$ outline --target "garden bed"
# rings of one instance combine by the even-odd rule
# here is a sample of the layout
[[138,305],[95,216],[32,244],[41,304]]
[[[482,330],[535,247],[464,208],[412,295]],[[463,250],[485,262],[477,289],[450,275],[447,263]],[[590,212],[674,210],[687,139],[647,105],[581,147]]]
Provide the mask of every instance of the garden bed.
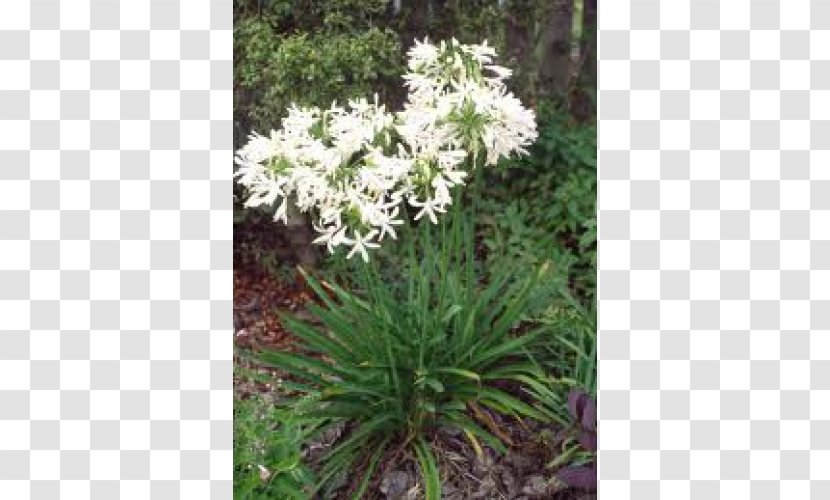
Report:
[[[553,441],[563,428],[526,419],[508,418],[484,408],[476,408],[475,418],[510,446],[507,454],[500,454],[484,443],[477,452],[459,429],[441,428],[431,434],[430,441],[438,462],[442,480],[442,498],[449,500],[483,499],[528,500],[534,499],[585,500],[595,499],[595,494],[567,488],[546,465],[558,457]],[[286,270],[277,274],[253,265],[234,270],[235,361],[237,366],[234,379],[235,398],[249,402],[253,412],[261,411],[267,414],[267,407],[289,395],[274,381],[292,377],[251,360],[250,355],[263,350],[292,351],[297,341],[279,320],[278,312],[287,312],[310,320],[313,316],[304,308],[312,299],[311,292],[299,275]],[[371,500],[419,500],[424,497],[416,457],[404,446],[392,446],[380,461],[380,465],[363,498]],[[306,443],[303,448],[303,458],[313,470],[320,462],[320,458],[337,443],[348,437],[349,429],[343,425]],[[354,476],[345,475],[326,499],[337,500],[351,498]],[[267,483],[269,472],[265,468],[260,471],[263,483]],[[512,391],[516,397],[522,396],[518,391]]]

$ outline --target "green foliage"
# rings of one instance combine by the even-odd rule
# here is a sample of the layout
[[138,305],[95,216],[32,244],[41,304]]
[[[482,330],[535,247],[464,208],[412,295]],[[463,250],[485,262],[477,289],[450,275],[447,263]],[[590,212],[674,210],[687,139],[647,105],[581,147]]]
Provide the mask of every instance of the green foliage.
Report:
[[418,437],[414,443],[415,452],[425,485],[425,495],[427,499],[439,499],[441,496],[441,482],[437,464],[434,456],[427,443],[422,437]]
[[476,43],[485,39],[504,56],[506,65],[518,71],[514,88],[523,98],[531,97],[521,90],[534,76],[520,73],[535,70],[521,61],[535,56],[531,47],[510,48],[507,42],[507,28],[518,16],[533,19],[539,16],[525,12],[532,5],[531,11],[545,10],[544,1],[503,3],[498,0],[419,0],[401,2],[402,11],[394,13],[389,0],[234,0],[235,105],[237,136],[244,137],[252,130],[266,130],[277,126],[286,106],[294,103],[327,107],[333,101],[378,92],[385,102],[394,106],[402,97],[400,76],[403,66],[403,54],[416,38],[446,39],[454,37],[463,43]]
[[547,339],[542,350],[536,353],[536,358],[549,376],[545,379],[528,385],[528,392],[550,418],[566,425],[552,445],[559,448],[553,461],[547,465],[554,470],[566,465],[566,477],[591,477],[591,471],[583,470],[584,466],[596,463],[596,413],[593,405],[591,415],[583,415],[583,410],[576,411],[577,401],[587,402],[587,397],[595,402],[597,387],[596,371],[597,355],[596,330],[596,310],[579,305],[571,297],[565,296],[563,302],[548,309],[538,321],[547,327]]
[[[357,464],[373,463],[366,450],[381,450],[396,442],[414,447],[430,498],[438,498],[435,493],[437,467],[425,441],[430,431],[439,426],[455,426],[464,432],[477,448],[479,439],[502,451],[505,446],[466,412],[473,403],[507,415],[548,419],[546,414],[500,388],[498,381],[536,380],[544,376],[527,354],[538,350],[547,329],[526,324],[528,330],[517,336],[514,328],[524,321],[527,313],[548,305],[550,288],[542,285],[546,265],[533,274],[505,265],[485,285],[476,282],[471,265],[457,253],[450,253],[462,239],[448,235],[432,248],[429,226],[421,225],[425,242],[420,256],[411,246],[410,271],[402,284],[384,283],[366,266],[352,286],[366,293],[360,295],[310,277],[306,278],[325,306],[309,308],[322,324],[319,328],[286,316],[285,323],[302,342],[300,353],[264,352],[259,360],[290,374],[299,382],[289,386],[305,399],[319,398],[319,405],[309,406],[305,418],[328,418],[326,425],[348,424],[352,432],[328,454],[320,471],[321,488],[343,470],[357,471]],[[370,466],[363,474],[364,483],[374,471]]]
[[485,235],[483,242],[488,251],[489,263],[494,267],[503,259],[515,259],[532,264],[546,259],[554,262],[558,277],[566,276],[576,259],[570,252],[558,246],[555,236],[544,228],[529,223],[533,216],[533,210],[525,200],[492,200],[484,205],[489,213],[482,216],[482,224]]
[[346,31],[356,27],[371,26],[378,21],[382,21],[389,8],[389,0],[329,0],[325,2],[315,2],[315,11],[323,20],[323,24],[326,28]]
[[505,18],[507,11],[499,5],[499,0],[454,0],[442,1],[439,8],[438,2],[426,0],[401,1],[402,11],[392,21],[395,30],[402,35],[402,39],[408,42],[413,37],[420,38],[427,36],[435,40],[455,38],[462,43],[479,43],[485,39],[501,54],[506,54],[505,37]]
[[318,0],[235,0],[234,13],[237,20],[252,17],[264,18],[283,31],[325,29],[340,29],[347,30],[362,29],[372,25],[377,21],[382,21],[388,11],[388,0],[327,0],[322,2]]
[[596,313],[595,309],[582,306],[566,296],[564,305],[549,308],[541,317],[539,321],[548,328],[549,343],[544,343],[548,353],[542,357],[545,368],[570,390],[574,388],[583,390],[590,395],[596,397]]
[[259,17],[250,17],[238,21],[234,28],[235,85],[245,88],[254,88],[263,83],[265,69],[268,65],[269,59],[279,46],[279,40],[273,26],[264,19]]
[[277,127],[286,109],[293,104],[326,107],[336,100],[341,102],[349,98],[372,95],[373,89],[378,89],[382,101],[392,98],[384,89],[392,87],[392,81],[396,82],[401,71],[402,52],[396,35],[393,31],[374,28],[354,33],[333,33],[327,32],[280,34],[266,21],[260,18],[249,18],[239,23],[235,30],[237,89],[237,112],[253,130],[265,131]]
[[518,160],[504,163],[501,170],[491,177],[483,204],[485,208],[482,218],[484,239],[492,267],[505,257],[531,263],[550,259],[556,269],[567,274],[569,288],[589,304],[594,298],[596,282],[596,128],[594,124],[573,123],[564,112],[551,107],[543,107],[538,116],[540,134],[529,155]]
[[305,500],[309,498],[308,491],[314,483],[314,475],[301,461],[301,444],[310,436],[314,426],[312,421],[300,423],[288,419],[270,404],[258,398],[244,400],[235,400],[234,409],[234,499],[239,500],[270,499],[275,498],[290,500]]
[[542,168],[561,172],[571,170],[596,169],[596,126],[594,122],[582,123],[574,122],[569,115],[560,108],[550,103],[545,103],[540,109],[537,116],[539,124],[539,138],[531,156],[517,163],[524,164],[524,168],[538,169]]

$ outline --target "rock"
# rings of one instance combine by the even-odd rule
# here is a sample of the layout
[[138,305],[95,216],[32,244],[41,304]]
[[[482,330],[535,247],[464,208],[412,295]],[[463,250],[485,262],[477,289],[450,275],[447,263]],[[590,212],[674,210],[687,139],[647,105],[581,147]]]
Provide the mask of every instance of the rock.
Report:
[[404,471],[396,470],[383,476],[379,489],[389,500],[403,500],[408,499],[408,491],[414,482],[410,474]]
[[339,422],[327,428],[321,437],[322,444],[326,446],[330,446],[340,439],[344,432],[346,426],[344,422]]
[[418,500],[422,497],[420,488],[417,484],[407,491],[405,495],[400,500]]
[[527,477],[521,492],[531,498],[545,498],[549,495],[550,489],[550,485],[544,477],[540,475],[533,475]]
[[303,459],[309,462],[316,463],[324,453],[332,447],[342,436],[346,427],[344,422],[338,422],[327,429],[319,436],[307,444],[303,451],[302,455]]

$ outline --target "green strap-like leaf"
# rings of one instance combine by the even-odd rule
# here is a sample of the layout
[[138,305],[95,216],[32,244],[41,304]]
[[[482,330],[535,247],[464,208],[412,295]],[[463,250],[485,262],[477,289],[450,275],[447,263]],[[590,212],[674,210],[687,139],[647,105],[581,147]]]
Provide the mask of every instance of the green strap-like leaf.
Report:
[[486,387],[481,389],[482,398],[481,403],[503,413],[513,414],[517,416],[522,415],[537,419],[543,422],[550,420],[544,413],[533,407],[514,397],[500,390]]
[[467,370],[460,369],[456,368],[449,368],[446,367],[442,368],[436,368],[434,371],[441,373],[453,374],[456,375],[473,380],[480,383],[482,379],[477,373]]
[[415,440],[413,444],[421,471],[422,478],[424,482],[425,496],[425,500],[440,500],[441,496],[441,483],[437,465],[433,454],[425,440],[421,436]]
[[383,455],[390,440],[390,438],[385,438],[377,447],[370,458],[366,468],[363,472],[363,476],[360,483],[354,493],[352,497],[353,500],[360,500],[368,487],[371,479],[374,474],[376,468],[379,461]]
[[491,447],[500,453],[506,453],[508,448],[496,437],[479,426],[468,416],[464,414],[455,414],[457,415],[448,416],[440,420],[468,432],[473,435],[482,439]]

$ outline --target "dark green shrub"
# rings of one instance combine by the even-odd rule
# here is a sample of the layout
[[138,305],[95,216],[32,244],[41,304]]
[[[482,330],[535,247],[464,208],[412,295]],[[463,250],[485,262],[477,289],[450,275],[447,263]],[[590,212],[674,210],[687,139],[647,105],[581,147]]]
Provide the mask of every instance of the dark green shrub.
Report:
[[397,85],[401,69],[402,51],[396,34],[391,31],[374,28],[354,33],[337,33],[325,32],[280,34],[263,18],[250,18],[240,22],[235,30],[237,89],[236,110],[242,135],[251,129],[266,132],[272,128],[277,128],[285,110],[292,104],[327,107],[333,102],[372,94],[372,89],[378,89],[382,101],[394,98],[385,90]]

